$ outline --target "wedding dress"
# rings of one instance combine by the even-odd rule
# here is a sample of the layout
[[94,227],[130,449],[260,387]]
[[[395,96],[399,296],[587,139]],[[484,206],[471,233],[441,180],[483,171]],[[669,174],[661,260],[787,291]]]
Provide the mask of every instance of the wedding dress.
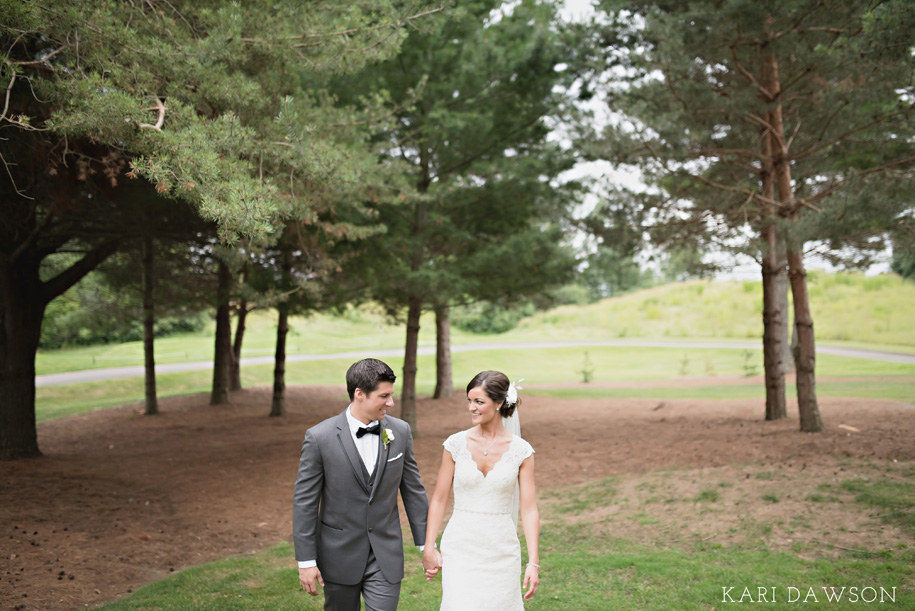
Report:
[[515,522],[512,515],[513,499],[521,463],[534,452],[530,444],[514,434],[510,446],[486,476],[480,471],[468,448],[466,430],[450,436],[443,444],[455,461],[453,482],[454,508],[441,540],[443,597],[440,611],[523,611],[521,584],[521,551]]

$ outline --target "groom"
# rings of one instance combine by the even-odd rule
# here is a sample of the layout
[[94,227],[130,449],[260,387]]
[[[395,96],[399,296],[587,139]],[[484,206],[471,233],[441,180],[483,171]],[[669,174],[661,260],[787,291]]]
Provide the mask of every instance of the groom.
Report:
[[316,581],[324,587],[326,611],[359,611],[361,594],[367,611],[396,611],[404,569],[402,535],[397,502],[397,491],[401,494],[416,546],[424,543],[428,500],[414,456],[410,426],[403,421],[386,415],[393,404],[393,385],[396,377],[388,365],[378,359],[365,359],[351,365],[346,375],[347,389],[351,402],[344,412],[320,423],[306,431],[294,494],[293,520],[294,542],[301,586],[311,595],[317,595]]

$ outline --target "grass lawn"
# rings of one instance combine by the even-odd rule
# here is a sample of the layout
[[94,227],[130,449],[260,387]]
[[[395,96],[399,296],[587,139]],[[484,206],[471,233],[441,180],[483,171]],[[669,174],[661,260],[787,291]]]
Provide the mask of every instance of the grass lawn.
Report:
[[[739,398],[764,396],[763,385],[716,385],[712,382],[701,387],[676,387],[676,380],[693,376],[741,376],[750,368],[756,374],[762,371],[761,352],[753,350],[748,361],[743,350],[717,348],[684,350],[664,348],[625,347],[592,347],[587,351],[594,368],[593,382],[655,381],[672,380],[668,388],[605,388],[531,389],[525,392],[564,397]],[[460,389],[464,382],[483,369],[501,369],[514,379],[523,378],[530,384],[566,384],[580,381],[585,352],[579,348],[536,350],[493,350],[453,353],[453,373],[456,387]],[[40,421],[143,400],[143,378],[126,379],[61,386],[37,388],[36,415]],[[915,365],[824,355],[818,359],[817,375],[825,378],[915,376]],[[904,381],[818,382],[818,393],[823,396],[843,396],[911,401],[915,394],[915,383]],[[286,379],[289,385],[343,384],[343,375],[352,358],[287,363]],[[157,376],[157,391],[161,397],[210,391],[212,373],[208,370]],[[430,395],[434,386],[434,356],[420,356],[417,393]],[[242,367],[243,386],[270,385],[274,369],[268,365]],[[398,374],[402,368],[402,357],[385,359]],[[789,384],[788,393],[795,392]]]
[[[498,349],[500,344],[550,341],[589,341],[619,339],[757,341],[761,335],[761,283],[693,281],[659,286],[585,306],[565,306],[524,319],[517,328],[505,334],[482,336],[452,330],[453,378],[457,388],[482,369],[497,369],[541,387],[530,392],[565,397],[740,398],[765,396],[762,385],[735,386],[715,385],[714,377],[756,376],[763,371],[762,349],[724,348],[583,347],[544,349]],[[915,284],[892,275],[869,278],[853,273],[831,275],[812,273],[811,295],[816,317],[818,343],[915,353],[915,326],[910,324],[911,303],[915,302]],[[287,353],[317,355],[357,351],[369,356],[378,351],[403,349],[404,329],[371,306],[361,306],[337,315],[322,314],[291,319]],[[816,359],[819,395],[913,401],[915,384],[905,381],[834,381],[826,378],[915,377],[915,365],[843,357],[822,354]],[[142,378],[37,389],[37,415],[38,421],[143,400]],[[36,361],[38,375],[95,368],[142,364],[142,342],[41,352]],[[157,363],[206,362],[213,357],[212,325],[200,333],[159,339],[156,344]],[[287,384],[339,384],[352,359],[287,363]],[[275,339],[275,313],[255,312],[248,318],[243,357],[271,357]],[[157,376],[160,397],[209,391],[211,373],[207,370]],[[434,385],[434,357],[419,356],[417,393],[430,394]],[[272,384],[272,365],[243,366],[243,381],[246,386]],[[420,347],[434,346],[434,318],[426,313],[421,324]],[[594,388],[550,389],[543,385],[567,385],[582,381],[584,369],[590,369]],[[643,382],[670,380],[670,388],[624,388],[625,382]],[[673,388],[680,380],[700,377],[710,381],[701,387]],[[462,346],[485,343],[495,346],[489,350],[460,351]],[[398,373],[402,368],[401,357],[384,357]],[[601,382],[613,383],[616,388],[599,388]]]
[[[542,396],[564,398],[638,398],[661,399],[730,399],[765,398],[765,388],[760,385],[724,385],[718,386],[631,388],[604,388],[598,387],[584,388],[542,389],[525,390],[527,394]],[[817,393],[818,397],[846,397],[866,399],[882,399],[911,402],[915,396],[915,385],[911,382],[817,382]],[[796,399],[796,388],[789,384],[786,388],[786,397]]]
[[[525,609],[560,611],[577,610],[670,610],[722,608],[725,589],[735,603],[748,587],[752,598],[743,598],[743,603],[760,602],[760,585],[771,604],[763,608],[789,608],[789,600],[827,603],[823,587],[854,587],[866,598],[882,595],[895,608],[915,608],[915,593],[903,588],[915,571],[909,561],[847,558],[809,562],[787,553],[698,545],[688,550],[646,548],[619,540],[601,540],[590,536],[585,526],[544,537],[541,563],[545,568],[537,595],[525,605]],[[251,557],[226,559],[193,568],[141,589],[126,599],[100,608],[104,611],[177,609],[234,609],[322,610],[324,596],[310,597],[298,588],[296,568],[291,568],[293,553],[290,543],[282,543]],[[414,567],[403,581],[399,609],[403,611],[426,611],[437,608],[441,598],[441,580],[427,584],[419,567],[419,556],[415,549],[405,549],[407,564]],[[830,609],[856,609],[862,602],[852,603],[847,589],[842,603],[830,603]]]
[[[829,608],[854,609],[872,598],[901,609],[915,608],[915,592],[911,586],[915,570],[915,551],[900,543],[895,549],[859,549],[830,556],[805,557],[789,551],[771,550],[757,534],[757,525],[751,521],[741,526],[749,536],[744,544],[722,545],[697,536],[675,541],[667,525],[646,518],[639,523],[662,541],[650,546],[612,535],[603,518],[581,519],[589,511],[607,504],[608,488],[621,482],[617,477],[545,495],[556,498],[574,496],[573,502],[543,505],[544,525],[541,546],[542,581],[537,595],[524,607],[531,610],[649,610],[720,609],[737,602],[763,604],[763,608],[784,609],[796,604],[829,604]],[[228,558],[179,572],[165,580],[148,585],[122,601],[102,607],[106,611],[145,609],[322,609],[322,597],[310,598],[299,589],[291,544],[284,542],[252,556]],[[915,484],[882,477],[874,469],[874,476],[841,482],[823,493],[846,495],[852,511],[860,511],[862,521],[872,507],[905,528],[913,528],[907,510],[915,500]],[[405,547],[407,575],[402,585],[400,610],[423,611],[437,608],[441,595],[441,580],[428,583],[423,578],[416,547]],[[649,496],[635,500],[634,511],[647,510],[658,504]],[[654,475],[658,482],[677,474],[690,477],[690,473],[663,471]],[[715,504],[719,495],[708,494],[692,503]],[[822,500],[813,495],[805,501],[813,508]],[[845,587],[841,602],[828,600]],[[859,601],[850,600],[852,586]]]
[[[762,334],[760,281],[726,282],[704,280],[667,284],[582,306],[564,306],[523,319],[517,328],[504,334],[483,336],[452,329],[453,346],[485,342],[519,343],[537,341],[633,339],[677,340],[760,341]],[[811,271],[809,285],[818,344],[915,353],[915,325],[911,324],[915,299],[915,283],[891,274],[869,278],[857,273],[828,274]],[[358,350],[402,350],[405,327],[390,320],[377,308],[369,305],[346,310],[342,315],[321,314],[291,318],[287,352],[291,354],[328,354]],[[142,364],[142,341],[40,352],[36,361],[37,375],[77,370]],[[156,339],[157,363],[198,362],[213,359],[213,324],[198,333]],[[274,350],[276,315],[274,311],[254,311],[247,321],[243,357],[271,356]],[[421,321],[420,346],[434,346],[434,316],[428,312]],[[693,362],[701,370],[705,363]]]

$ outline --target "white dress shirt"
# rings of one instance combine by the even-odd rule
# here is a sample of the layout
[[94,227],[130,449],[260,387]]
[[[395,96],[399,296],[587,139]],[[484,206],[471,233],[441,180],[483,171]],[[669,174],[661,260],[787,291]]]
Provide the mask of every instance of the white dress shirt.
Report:
[[361,438],[357,438],[357,430],[362,427],[369,428],[373,426],[381,426],[378,420],[372,420],[367,425],[361,422],[352,415],[351,406],[346,409],[346,415],[352,438],[366,468],[370,476],[372,475],[376,464],[380,439],[380,435],[370,434],[365,434]]

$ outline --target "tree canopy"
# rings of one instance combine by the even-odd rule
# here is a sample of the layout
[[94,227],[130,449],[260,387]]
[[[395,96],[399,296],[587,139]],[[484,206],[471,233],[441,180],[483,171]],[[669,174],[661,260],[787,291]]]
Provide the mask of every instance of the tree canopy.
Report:
[[[408,28],[439,9],[418,3],[372,0],[355,4],[316,1],[303,10],[300,2],[240,3],[217,0],[121,2],[75,0],[68,2],[7,2],[0,7],[1,79],[6,85],[0,123],[5,137],[0,142],[0,162],[4,167],[0,223],[0,458],[11,458],[38,454],[34,423],[34,356],[45,306],[116,250],[121,242],[140,237],[132,220],[150,194],[171,197],[177,206],[192,206],[202,218],[215,222],[224,242],[242,236],[266,240],[276,234],[275,226],[290,216],[308,223],[314,207],[341,193],[357,191],[375,179],[377,163],[363,137],[363,116],[340,106],[321,89],[326,79],[397,52]],[[52,278],[40,278],[41,261],[63,249],[83,254]]]

